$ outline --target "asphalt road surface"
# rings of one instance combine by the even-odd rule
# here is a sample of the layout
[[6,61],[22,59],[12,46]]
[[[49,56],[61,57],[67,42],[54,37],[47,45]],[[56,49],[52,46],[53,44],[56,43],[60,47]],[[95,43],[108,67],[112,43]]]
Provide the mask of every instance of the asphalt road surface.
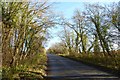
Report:
[[67,58],[62,57],[52,54],[47,54],[48,56],[48,67],[47,74],[48,72],[47,80],[120,80],[120,78],[117,77],[113,75],[103,71],[98,70],[97,68],[86,65],[76,61],[71,60]]

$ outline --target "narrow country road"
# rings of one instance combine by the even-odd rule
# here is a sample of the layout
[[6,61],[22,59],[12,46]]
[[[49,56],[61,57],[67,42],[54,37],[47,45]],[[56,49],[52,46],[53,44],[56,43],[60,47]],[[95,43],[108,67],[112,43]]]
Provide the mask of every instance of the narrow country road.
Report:
[[47,72],[48,72],[47,80],[120,80],[119,78],[112,75],[113,74],[108,74],[107,72],[101,71],[97,69],[81,63],[79,62],[74,61],[66,58],[62,57],[52,54],[47,54],[48,56],[48,68]]

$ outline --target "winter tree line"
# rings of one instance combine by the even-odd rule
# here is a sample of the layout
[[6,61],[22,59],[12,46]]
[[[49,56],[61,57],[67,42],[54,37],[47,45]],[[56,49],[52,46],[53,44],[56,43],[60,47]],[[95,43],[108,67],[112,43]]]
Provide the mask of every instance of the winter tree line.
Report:
[[40,3],[34,2],[1,2],[0,5],[0,10],[2,17],[0,24],[0,34],[1,42],[0,40],[1,46],[2,62],[2,77],[4,78],[8,78],[12,80],[14,78],[19,78],[28,75],[33,77],[39,75],[40,78],[44,78],[41,76],[45,76],[45,71],[43,71],[47,68],[45,66],[47,63],[47,57],[45,53],[46,53],[44,46],[44,45],[48,39],[49,35],[50,35],[49,28],[56,26],[54,25],[59,25],[63,28],[62,33],[58,35],[60,37],[61,41],[60,43],[57,43],[51,47],[48,51],[50,53],[58,53],[72,55],[84,54],[88,55],[93,53],[102,56],[108,56],[112,58],[115,62],[115,65],[118,66],[118,57],[119,47],[115,49],[114,45],[120,46],[119,45],[120,29],[119,12],[120,6],[118,3],[114,3],[110,5],[96,4],[87,4],[84,11],[76,10],[75,9],[74,16],[69,20],[64,17],[59,16],[56,14],[51,10],[51,6],[52,4],[46,1],[44,2],[38,2]]
[[62,42],[56,43],[53,45],[48,49],[48,53],[52,53],[57,54],[71,58],[77,60],[79,60],[97,65],[102,66],[113,69],[118,70],[115,72],[120,71],[120,58],[119,60],[120,54],[120,2],[118,3],[114,3],[103,5],[105,4],[100,3],[90,4],[86,4],[84,7],[86,8],[83,10],[79,9],[75,10],[73,15],[70,20],[62,16],[62,21],[61,26],[62,24],[63,30],[57,35],[60,37],[61,41]]
[[42,76],[45,76],[45,71],[44,71],[47,59],[45,52],[45,50],[44,45],[47,39],[46,36],[46,35],[50,33],[46,30],[52,26],[53,28],[54,24],[53,21],[54,17],[52,16],[50,8],[51,4],[47,4],[49,3],[46,1],[42,2],[0,2],[2,19],[2,25],[0,26],[2,37],[1,35],[2,41],[2,77],[5,78],[9,78],[10,80],[14,78],[18,78],[27,74],[29,77],[29,75],[33,75],[33,79],[37,72],[38,72],[39,77],[42,78]]
[[[78,10],[78,9],[74,11],[74,15],[69,20],[65,18],[61,18],[63,19],[62,22],[63,30],[61,31],[62,33],[58,35],[60,37],[61,41],[61,42],[52,46],[49,50],[52,49],[56,48],[57,51],[67,51],[68,55],[69,54],[72,52],[81,53],[86,54],[92,52],[97,53],[102,52],[105,57],[105,55],[112,56],[112,53],[109,51],[116,50],[120,49],[119,47],[120,41],[119,42],[120,36],[120,26],[119,15],[120,17],[119,10],[119,5],[118,3],[114,3],[110,5],[106,5],[100,4],[96,3],[98,4],[86,4],[85,6],[85,10],[83,11]],[[60,50],[63,49],[65,50]]]

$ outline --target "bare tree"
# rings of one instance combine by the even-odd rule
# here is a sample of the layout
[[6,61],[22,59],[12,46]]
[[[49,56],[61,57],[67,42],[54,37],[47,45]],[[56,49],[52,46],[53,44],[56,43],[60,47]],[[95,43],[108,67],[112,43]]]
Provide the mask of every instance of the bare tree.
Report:
[[91,23],[92,24],[94,24],[95,30],[99,38],[100,42],[101,45],[105,56],[106,51],[110,57],[111,56],[109,46],[107,40],[107,32],[109,28],[110,27],[107,19],[108,19],[106,14],[105,11],[106,11],[105,7],[101,6],[98,4],[94,4],[92,5],[88,5],[86,9],[86,12],[85,13],[88,19]]

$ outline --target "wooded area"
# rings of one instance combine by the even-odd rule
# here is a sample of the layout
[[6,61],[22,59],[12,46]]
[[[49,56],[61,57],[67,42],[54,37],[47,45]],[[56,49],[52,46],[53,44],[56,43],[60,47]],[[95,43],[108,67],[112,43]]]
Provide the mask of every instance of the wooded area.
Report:
[[47,61],[46,51],[43,45],[46,41],[46,34],[48,33],[47,30],[50,26],[53,26],[52,19],[49,13],[49,10],[50,6],[47,2],[43,2],[39,3],[38,2],[34,3],[30,2],[1,2],[0,5],[2,9],[2,78],[10,78],[8,79],[18,78],[26,76],[27,77],[32,76],[32,78],[36,77],[41,78],[46,75],[44,69],[45,71],[46,67]]
[[0,23],[3,23],[0,27],[0,37],[2,40],[0,41],[2,50],[0,54],[1,56],[2,54],[2,77],[6,79],[21,78],[27,77],[38,78],[43,79],[46,75],[45,68],[46,70],[47,60],[46,51],[44,47],[45,44],[48,39],[49,33],[50,35],[49,28],[56,26],[57,25],[64,27],[63,28],[62,33],[58,35],[60,37],[61,41],[60,43],[57,43],[48,49],[47,53],[61,54],[62,55],[74,58],[80,60],[85,61],[90,63],[94,63],[100,65],[113,69],[120,71],[120,11],[120,3],[113,3],[109,5],[105,5],[97,3],[95,4],[86,4],[85,7],[86,8],[84,11],[76,10],[70,20],[69,20],[62,16],[57,16],[51,9],[51,4],[46,1],[46,2],[13,2],[1,2],[0,5],[1,9],[0,11],[2,16],[2,20]]
[[64,28],[58,36],[60,37],[61,41],[60,43],[57,43],[49,48],[48,53],[53,53],[65,56],[86,62],[95,64],[120,71],[120,31],[120,12],[119,14],[120,5],[117,3],[113,3],[109,5],[105,5],[96,3],[97,4],[87,4],[83,7],[85,7],[85,11],[81,11],[78,9],[74,11],[74,15],[72,16],[70,20],[63,18],[63,20],[62,24],[64,27]]

